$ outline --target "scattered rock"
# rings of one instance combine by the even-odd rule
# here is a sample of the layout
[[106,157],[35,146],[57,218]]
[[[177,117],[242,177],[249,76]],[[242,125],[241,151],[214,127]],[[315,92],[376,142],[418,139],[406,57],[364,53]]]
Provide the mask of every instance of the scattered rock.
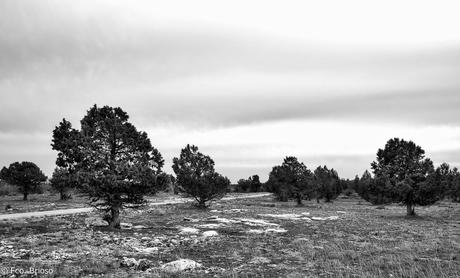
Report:
[[344,211],[336,211],[337,213],[342,214],[346,214],[346,212]]
[[132,268],[130,267],[135,267],[139,266],[139,260],[138,262],[135,258],[131,258],[123,257],[123,259],[120,264],[122,266]]
[[180,234],[197,234],[199,233],[199,229],[190,227],[182,227],[184,228],[180,228]]
[[222,212],[229,213],[239,213],[245,211],[247,211],[247,209],[227,209],[229,210],[225,210]]
[[157,248],[159,247],[149,247],[145,248],[135,248],[135,250],[141,253],[149,254],[156,253],[157,253],[159,249]]
[[209,237],[218,236],[218,233],[216,231],[210,230],[212,231],[207,231],[203,232],[203,236],[205,237]]
[[247,225],[252,226],[279,226],[279,224],[267,222],[263,220],[257,219],[247,219],[243,218],[239,220]]
[[132,227],[135,229],[144,229],[148,227],[141,225],[137,225]]
[[251,233],[260,234],[273,233],[283,233],[287,232],[287,230],[282,228],[271,228],[267,229],[251,229],[246,232]]
[[133,228],[133,224],[129,223],[120,223],[120,228],[123,229],[131,229]]
[[165,264],[160,267],[164,270],[164,271],[173,273],[178,272],[180,272],[188,270],[193,270],[193,269],[201,267],[202,265],[192,260],[188,259],[182,259],[174,261]]
[[13,210],[11,206],[12,205],[6,205],[5,207],[5,211],[12,211]]
[[311,217],[312,220],[320,221],[333,220],[337,220],[340,218],[337,216],[332,216],[328,217]]

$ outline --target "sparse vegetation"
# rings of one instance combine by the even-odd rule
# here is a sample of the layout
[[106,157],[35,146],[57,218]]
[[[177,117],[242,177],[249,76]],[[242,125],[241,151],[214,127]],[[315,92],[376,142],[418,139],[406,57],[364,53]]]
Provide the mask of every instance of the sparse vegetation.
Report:
[[[85,219],[98,215],[61,216],[30,220],[26,223],[20,220],[0,223],[0,239],[3,257],[0,263],[0,267],[16,266],[27,269],[32,266],[55,269],[52,277],[85,277],[96,275],[127,277],[329,277],[418,277],[422,278],[443,277],[456,277],[460,270],[458,229],[460,213],[460,205],[445,202],[418,210],[418,217],[407,218],[401,214],[401,207],[391,204],[381,211],[359,199],[338,199],[332,203],[323,203],[319,207],[315,201],[305,202],[303,207],[298,207],[295,202],[276,202],[270,197],[256,199],[219,201],[214,204],[215,212],[207,210],[190,210],[188,204],[173,205],[161,207],[147,207],[144,211],[126,210],[122,212],[124,221],[133,225],[144,225],[143,229],[132,228],[117,230],[85,225]],[[203,266],[194,270],[171,274],[164,271],[161,265],[184,257],[197,262]],[[264,222],[273,224],[287,231],[278,233],[250,233],[249,230],[265,229]],[[310,220],[286,218],[286,215],[307,213]],[[179,233],[184,226],[198,228],[198,234]],[[203,237],[202,232],[213,230],[219,234],[213,237]],[[338,216],[337,220],[313,220],[331,216]],[[254,219],[260,222],[245,222],[240,219]],[[220,218],[236,222],[232,223],[219,222]],[[273,217],[269,215],[281,216],[285,218]]]

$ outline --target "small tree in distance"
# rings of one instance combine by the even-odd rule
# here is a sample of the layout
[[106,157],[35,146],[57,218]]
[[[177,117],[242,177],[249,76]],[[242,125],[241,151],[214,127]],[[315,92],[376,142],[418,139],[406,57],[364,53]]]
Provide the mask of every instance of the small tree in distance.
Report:
[[254,175],[252,176],[251,176],[247,179],[241,179],[238,181],[236,191],[239,192],[258,192],[261,190],[262,184],[260,181],[259,177],[258,175]]
[[46,177],[37,165],[32,162],[14,162],[7,168],[4,167],[0,172],[0,179],[1,179],[12,185],[18,186],[19,190],[23,195],[23,199],[24,201],[28,200],[28,195],[37,191],[38,186],[48,178]]
[[325,166],[318,166],[314,172],[315,194],[316,200],[318,204],[320,199],[324,198],[326,202],[330,202],[334,199],[336,199],[341,192],[340,180],[337,172],[333,169],[329,169]]
[[52,188],[60,194],[60,200],[66,200],[71,198],[71,194],[69,192],[70,189],[74,187],[75,181],[71,179],[75,176],[69,174],[67,169],[61,168],[55,168],[55,169],[50,180],[50,184]]
[[173,165],[172,167],[177,177],[177,183],[179,191],[186,194],[186,196],[194,198],[197,202],[197,206],[200,208],[206,208],[211,201],[222,198],[226,194],[227,188],[230,184],[229,179],[215,172],[214,167],[214,161],[209,156],[205,155],[198,151],[198,147],[188,144],[185,148],[181,150],[180,156],[173,159]]
[[313,190],[312,185],[312,173],[306,166],[295,157],[289,156],[284,159],[282,165],[273,167],[268,179],[267,186],[271,192],[273,192],[279,201],[288,201],[289,198],[295,198],[298,205],[301,205],[304,198],[309,197]]

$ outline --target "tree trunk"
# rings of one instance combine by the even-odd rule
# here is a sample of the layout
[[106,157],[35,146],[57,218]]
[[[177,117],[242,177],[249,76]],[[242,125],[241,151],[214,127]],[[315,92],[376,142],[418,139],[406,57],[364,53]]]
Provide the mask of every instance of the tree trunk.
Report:
[[198,208],[204,209],[205,207],[206,209],[206,201],[202,200],[199,200],[198,204]]
[[27,201],[28,199],[28,193],[23,193],[23,201]]
[[413,216],[415,215],[414,206],[413,204],[407,204],[407,216]]
[[114,228],[120,228],[120,219],[119,215],[120,211],[120,205],[118,204],[111,206],[111,217],[109,223],[109,227]]
[[316,202],[319,204],[320,203],[320,199],[318,198],[316,198]]
[[302,205],[302,199],[300,194],[297,194],[296,198],[297,202],[297,205],[300,206]]

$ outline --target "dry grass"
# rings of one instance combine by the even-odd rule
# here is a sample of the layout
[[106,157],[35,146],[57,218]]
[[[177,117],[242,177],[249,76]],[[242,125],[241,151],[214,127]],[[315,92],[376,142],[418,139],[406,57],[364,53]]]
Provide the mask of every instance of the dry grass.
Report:
[[[124,212],[123,221],[137,225],[145,225],[146,229],[117,231],[84,226],[85,215],[55,217],[0,224],[0,246],[14,246],[10,249],[0,249],[0,267],[52,266],[55,277],[227,277],[427,277],[457,277],[460,272],[460,204],[444,203],[427,208],[416,208],[417,217],[406,219],[403,207],[394,206],[378,209],[356,199],[340,200],[330,204],[306,203],[305,207],[298,207],[291,203],[277,203],[268,198],[222,201],[217,203],[209,210],[204,211],[191,208],[188,204],[155,207],[142,211]],[[214,228],[219,233],[218,237],[205,239],[198,235],[179,234],[180,227],[196,227],[203,231],[212,229],[202,228],[202,224],[219,224],[212,216],[234,220],[243,219],[258,219],[277,224],[288,232],[269,234],[249,234],[248,230],[262,227],[254,227],[243,221]],[[159,265],[180,258],[188,258],[203,264],[203,269],[173,275],[164,273],[159,269]],[[316,221],[294,220],[264,217],[258,214],[280,214],[309,212],[311,216],[339,216],[339,220]],[[123,266],[123,256],[146,261],[148,270]],[[142,253],[138,248],[158,247],[158,252]],[[245,209],[242,211],[226,211],[230,209]],[[214,208],[220,212],[211,212]]]

